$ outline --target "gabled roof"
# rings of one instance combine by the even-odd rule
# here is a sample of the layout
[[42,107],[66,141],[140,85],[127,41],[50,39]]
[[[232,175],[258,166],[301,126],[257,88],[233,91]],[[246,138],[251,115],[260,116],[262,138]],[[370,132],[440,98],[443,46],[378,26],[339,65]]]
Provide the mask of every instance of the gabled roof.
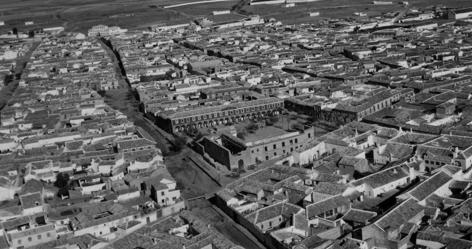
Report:
[[444,234],[444,232],[439,233],[435,233],[427,231],[420,231],[417,235],[417,240],[432,241],[437,242],[443,244],[445,249],[470,249],[472,246],[472,242],[467,240],[449,237]]
[[117,144],[118,145],[120,149],[126,149],[137,148],[147,146],[151,146],[155,144],[154,142],[146,139],[133,139],[131,140],[126,140],[118,141]]
[[420,206],[415,199],[410,198],[399,205],[387,213],[382,217],[374,223],[376,225],[384,231],[391,229],[397,229],[401,226],[406,223],[419,214],[424,211],[424,207]]
[[392,167],[375,173],[367,176],[365,177],[352,182],[355,186],[358,186],[363,184],[367,184],[371,186],[373,188],[377,188],[383,186],[387,184],[409,176],[408,168],[404,165],[397,165],[399,166]]
[[333,210],[339,207],[346,206],[350,206],[350,201],[348,198],[341,196],[343,195],[338,195],[320,201],[316,203],[311,204],[306,207],[306,212],[308,220],[309,219],[315,218],[317,216],[326,212],[326,211]]
[[371,219],[377,216],[377,213],[369,211],[358,209],[351,208],[343,217],[343,220],[347,221],[351,221],[361,223],[366,223]]
[[442,171],[440,171],[428,179],[421,183],[410,191],[408,193],[409,195],[419,201],[423,200],[432,194],[438,189],[445,184],[449,182],[452,178],[452,177]]
[[343,184],[334,183],[330,182],[320,182],[314,186],[313,192],[316,192],[331,195],[337,195],[341,194],[347,189],[347,185]]
[[283,202],[279,202],[279,203],[266,207],[260,209],[246,216],[247,219],[253,223],[256,224],[281,216],[287,219],[291,217],[293,215],[300,212],[303,208],[297,206],[292,204]]
[[391,156],[394,158],[398,158],[398,159],[410,156],[413,152],[413,148],[409,145],[397,143],[387,143],[386,145],[381,147],[379,150],[379,154],[386,156]]
[[42,205],[42,197],[40,192],[35,192],[37,193],[33,193],[19,196],[20,200],[23,209],[32,208],[37,206]]
[[5,236],[0,236],[0,249],[6,249],[10,248],[6,238]]

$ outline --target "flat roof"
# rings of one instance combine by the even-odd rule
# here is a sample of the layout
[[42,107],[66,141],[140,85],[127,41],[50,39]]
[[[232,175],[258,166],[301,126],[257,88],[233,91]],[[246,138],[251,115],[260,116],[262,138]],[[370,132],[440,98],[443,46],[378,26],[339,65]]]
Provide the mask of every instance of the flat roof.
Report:
[[262,128],[260,128],[253,133],[248,132],[244,140],[244,142],[248,143],[249,142],[255,142],[261,140],[278,136],[283,135],[288,133],[290,133],[280,128],[273,126],[266,126]]

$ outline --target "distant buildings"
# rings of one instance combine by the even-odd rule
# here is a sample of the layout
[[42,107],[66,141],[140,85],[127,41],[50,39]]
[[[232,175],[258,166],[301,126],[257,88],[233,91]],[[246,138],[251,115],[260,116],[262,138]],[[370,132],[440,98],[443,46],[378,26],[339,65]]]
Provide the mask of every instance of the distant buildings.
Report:
[[467,19],[472,17],[472,9],[470,8],[466,8],[464,9],[456,9],[448,11],[447,16],[450,19],[458,20],[463,19]]
[[97,25],[88,30],[88,35],[89,37],[100,36],[109,36],[121,34],[126,32],[128,30],[115,26],[111,26],[111,27],[104,25]]

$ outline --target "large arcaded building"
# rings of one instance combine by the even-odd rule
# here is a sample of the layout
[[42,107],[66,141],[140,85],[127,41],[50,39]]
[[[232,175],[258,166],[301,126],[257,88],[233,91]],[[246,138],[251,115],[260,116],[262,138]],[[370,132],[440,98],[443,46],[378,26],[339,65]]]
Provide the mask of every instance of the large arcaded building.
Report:
[[233,103],[227,105],[211,106],[203,107],[199,106],[195,108],[160,113],[156,114],[156,121],[159,126],[172,133],[184,131],[190,128],[197,128],[210,127],[225,124],[229,122],[233,123],[237,123],[252,117],[261,117],[276,114],[284,107],[284,102],[282,99],[274,98],[264,98],[255,100]]

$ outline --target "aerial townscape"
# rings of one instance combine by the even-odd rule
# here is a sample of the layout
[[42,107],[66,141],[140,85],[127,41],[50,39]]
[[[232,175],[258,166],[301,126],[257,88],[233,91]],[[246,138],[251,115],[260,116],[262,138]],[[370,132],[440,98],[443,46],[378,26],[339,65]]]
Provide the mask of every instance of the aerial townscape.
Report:
[[472,0],[369,1],[365,0],[187,0],[45,1],[44,6],[33,0],[11,1],[0,1],[0,249],[418,249],[472,249]]

